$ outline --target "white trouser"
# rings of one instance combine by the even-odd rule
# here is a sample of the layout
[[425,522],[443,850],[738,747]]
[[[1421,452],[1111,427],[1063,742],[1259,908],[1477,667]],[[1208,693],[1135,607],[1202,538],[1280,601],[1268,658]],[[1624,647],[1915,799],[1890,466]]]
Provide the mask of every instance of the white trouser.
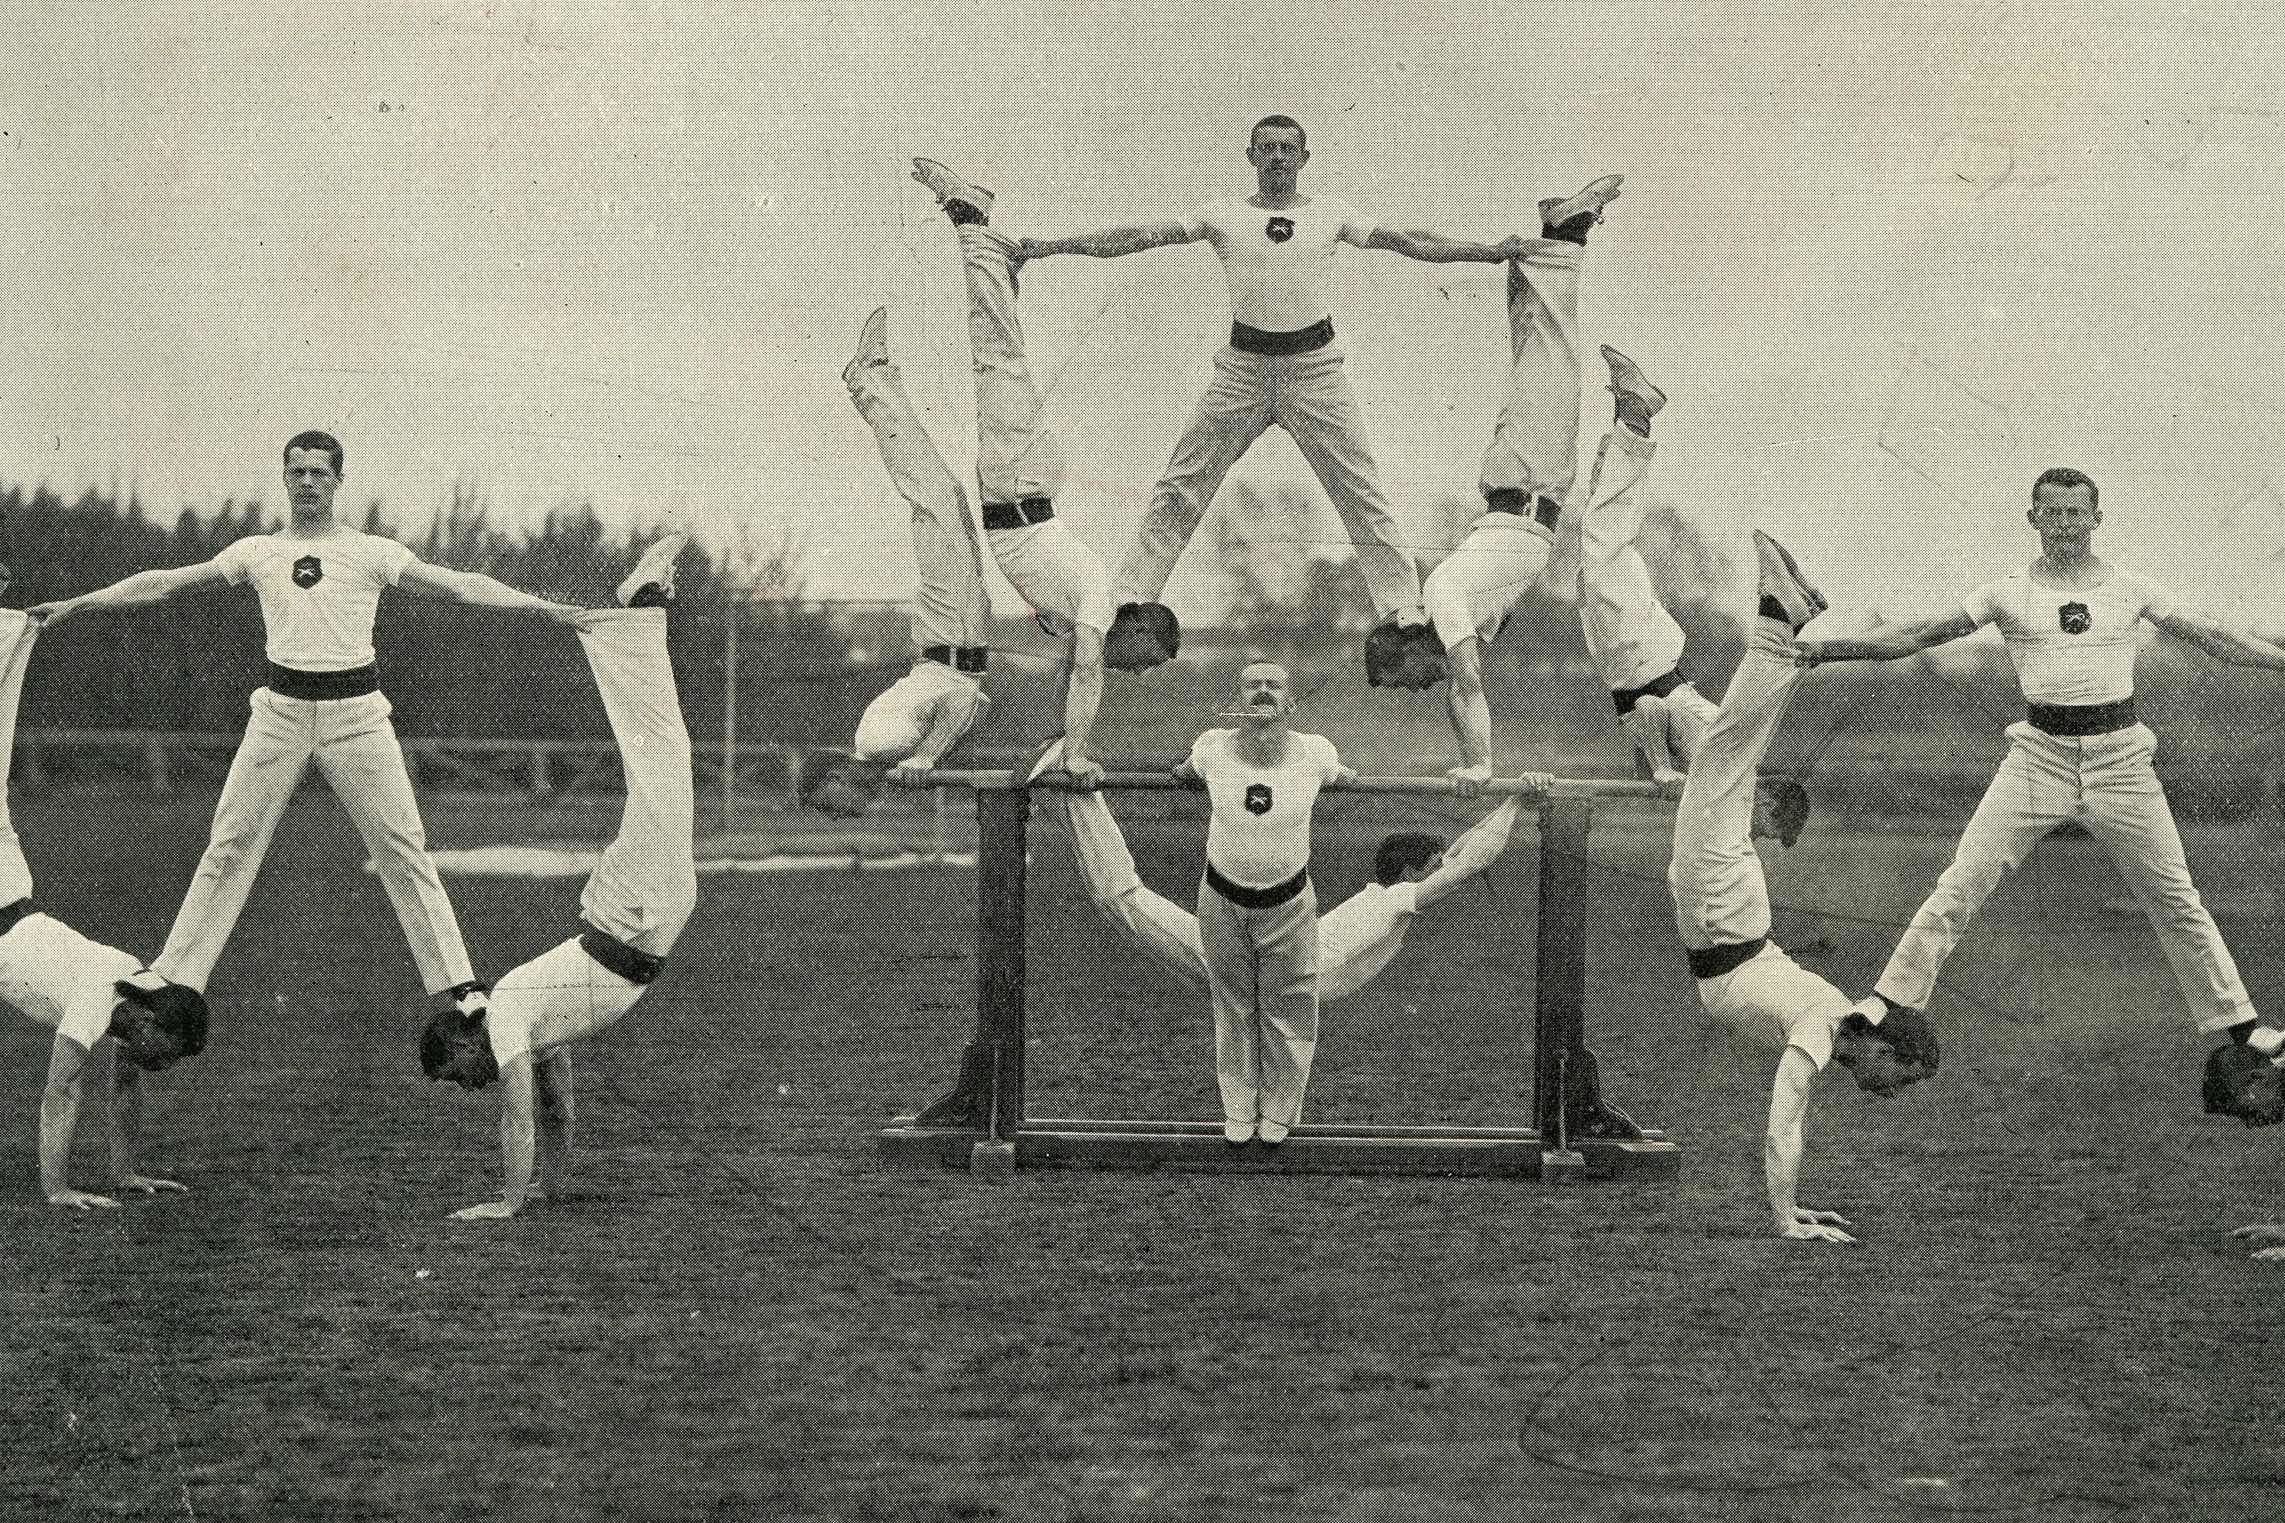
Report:
[[249,719],[217,806],[208,844],[154,970],[174,982],[204,991],[260,869],[277,823],[312,761],[349,814],[376,866],[428,992],[436,993],[472,978],[454,913],[425,845],[425,834],[385,696],[377,692],[353,698],[318,701],[288,698],[264,687],[251,694]]
[[1579,604],[1586,643],[1605,686],[1614,692],[1642,687],[1676,668],[1685,646],[1685,634],[1660,602],[1636,544],[1646,508],[1639,486],[1655,453],[1655,444],[1620,425],[1606,434],[1599,450],[1586,505],[1580,514]]
[[600,691],[622,759],[627,794],[618,833],[587,880],[580,910],[585,923],[643,952],[662,958],[669,953],[695,907],[697,888],[692,847],[694,809],[691,752],[666,646],[667,609],[648,608],[593,611],[578,632]]
[[909,617],[915,646],[979,647],[989,643],[989,606],[983,576],[981,547],[964,491],[930,440],[903,387],[900,371],[893,365],[854,367],[849,387],[852,400],[872,429],[882,459],[898,492],[912,510],[911,530],[918,574]]
[[2067,821],[2076,821],[2101,843],[2157,933],[2199,1031],[2211,1031],[2257,1018],[2232,957],[2190,878],[2179,836],[2152,764],[2157,739],[2144,724],[2093,737],[2058,737],[2019,721],[2006,731],[2012,745],[1959,842],[1955,857],[1899,942],[1876,988],[1898,1004],[1924,1009],[1944,964],[1980,905],[2042,838]]
[[1215,376],[1176,444],[1143,523],[1114,574],[1114,602],[1155,601],[1229,471],[1266,429],[1275,423],[1293,438],[1342,519],[1379,615],[1416,607],[1421,601],[1417,567],[1400,542],[1399,524],[1379,481],[1364,422],[1336,343],[1302,355],[1266,356],[1226,346],[1215,356]]
[[968,323],[975,383],[978,433],[977,476],[984,503],[1014,503],[1025,498],[1058,496],[1066,469],[1060,442],[1044,420],[1044,399],[1032,379],[1017,308],[1018,295],[1016,241],[986,226],[970,224],[957,227],[969,302]]
[[1521,258],[1508,263],[1507,301],[1512,363],[1501,411],[1480,468],[1479,491],[1487,496],[1496,489],[1512,489],[1567,498],[1576,472],[1581,374],[1578,311],[1580,273],[1585,247],[1561,240],[1533,239]]
[[0,610],[0,907],[15,903],[33,894],[33,881],[13,824],[7,796],[22,687],[40,625],[19,610]]
[[1283,904],[1259,910],[1236,906],[1202,880],[1198,900],[1198,927],[1212,995],[1217,1077],[1225,1113],[1226,1135],[1248,1135],[1259,1121],[1274,1141],[1299,1120],[1318,1035],[1318,926],[1313,884]]
[[1669,881],[1681,941],[1692,950],[1750,942],[1769,933],[1770,917],[1766,880],[1751,836],[1759,769],[1799,677],[1790,637],[1768,620],[1755,619],[1746,654],[1728,688],[1719,713],[1702,742],[1677,809]]

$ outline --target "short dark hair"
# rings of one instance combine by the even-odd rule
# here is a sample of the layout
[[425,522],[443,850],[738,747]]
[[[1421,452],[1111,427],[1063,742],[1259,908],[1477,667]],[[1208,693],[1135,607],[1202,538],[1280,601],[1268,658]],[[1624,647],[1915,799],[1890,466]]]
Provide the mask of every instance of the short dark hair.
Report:
[[1812,807],[1806,788],[1797,779],[1784,776],[1765,776],[1759,780],[1759,789],[1769,806],[1771,823],[1775,828],[1782,844],[1789,850],[1793,847],[1808,819]]
[[[797,802],[838,818],[860,818],[881,794],[884,767],[838,749],[815,754],[829,759],[821,766],[814,766],[811,759],[805,756],[797,789]],[[861,801],[852,803],[851,794]]]
[[489,1050],[489,1040],[483,1015],[465,1014],[456,1009],[439,1011],[427,1024],[420,1039],[419,1056],[424,1075],[432,1080],[440,1077],[441,1071],[459,1052],[470,1049]]
[[1376,852],[1373,871],[1375,882],[1384,887],[1394,886],[1406,873],[1424,866],[1446,847],[1444,837],[1429,832],[1397,832],[1384,837]]
[[297,434],[287,441],[281,455],[281,460],[290,463],[291,453],[298,449],[321,450],[328,454],[336,478],[344,474],[345,453],[339,441],[328,433],[316,430],[308,430]]
[[1151,664],[1175,659],[1180,653],[1181,633],[1179,619],[1169,607],[1155,602],[1128,602],[1117,608],[1112,630],[1106,635],[1106,644],[1119,646],[1119,661],[1112,661],[1112,651],[1106,650],[1106,665],[1131,665],[1134,659],[1130,649],[1135,642],[1146,639],[1154,643],[1159,655]]
[[201,992],[186,986],[170,982],[155,990],[147,990],[127,980],[119,980],[114,983],[115,994],[150,1013],[155,1027],[168,1037],[182,1056],[194,1056],[203,1051],[209,1035],[209,1010]]
[[1253,145],[1256,137],[1263,128],[1284,128],[1291,129],[1300,134],[1302,147],[1306,150],[1307,146],[1306,131],[1298,121],[1288,115],[1280,114],[1271,114],[1257,121],[1249,132],[1249,150]]
[[2047,486],[2069,489],[2084,487],[2090,494],[2090,504],[2099,508],[2099,488],[2092,478],[2083,471],[2070,467],[2053,467],[2042,472],[2033,483],[2032,496],[2035,503],[2039,488]]
[[1446,649],[1432,625],[1426,623],[1405,627],[1383,622],[1368,632],[1364,645],[1364,659],[1368,684],[1375,687],[1408,685],[1398,679],[1416,660],[1432,663],[1432,673],[1422,687],[1432,686],[1447,675],[1443,667]]
[[1843,1021],[1844,1028],[1860,1038],[1885,1045],[1899,1064],[1919,1070],[1911,1082],[1933,1075],[1940,1066],[1940,1043],[1934,1026],[1921,1011],[1907,1007],[1893,1007],[1876,1027],[1862,1012],[1852,1010]]

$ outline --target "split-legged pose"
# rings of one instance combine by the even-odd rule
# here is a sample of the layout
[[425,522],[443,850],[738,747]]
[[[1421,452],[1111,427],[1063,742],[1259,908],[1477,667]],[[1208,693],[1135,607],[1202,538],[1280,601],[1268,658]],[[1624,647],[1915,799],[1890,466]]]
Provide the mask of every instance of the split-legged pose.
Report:
[[1037,625],[1061,646],[1060,695],[1063,769],[1085,784],[1099,781],[1102,769],[1089,755],[1089,740],[1101,700],[1107,634],[1115,615],[1109,580],[1100,559],[1056,513],[1055,500],[1064,476],[1063,447],[1045,420],[1043,396],[1033,379],[1018,311],[1018,277],[1024,258],[1018,241],[989,226],[990,193],[966,183],[935,160],[915,159],[913,178],[932,190],[955,229],[963,264],[977,408],[979,497],[988,547],[1002,572],[1030,607]]
[[[505,975],[494,988],[488,1012],[480,1018],[447,1011],[433,1019],[420,1040],[422,1071],[474,1091],[499,1081],[503,1094],[501,1134],[505,1168],[504,1197],[453,1213],[462,1220],[512,1217],[528,1200],[562,1193],[575,1120],[570,1045],[621,1020],[660,975],[696,904],[691,751],[667,654],[667,607],[673,591],[673,568],[648,561],[620,589],[624,608],[587,611],[576,626],[619,746],[627,796],[618,833],[584,886],[579,913],[587,930]],[[536,1151],[539,1184],[532,1187]]]
[[1876,987],[1891,1008],[1924,1009],[1945,963],[1982,903],[2044,837],[2067,822],[2078,822],[2101,843],[2156,932],[2198,1031],[2226,1031],[2267,1055],[2285,1055],[2285,1029],[2261,1024],[2225,943],[2192,882],[2177,829],[2152,763],[2158,740],[2135,716],[2134,681],[2139,626],[2146,621],[2230,664],[2285,670],[2285,650],[2181,607],[2169,591],[2147,577],[2108,564],[2092,553],[2091,536],[2101,521],[2096,485],[2083,472],[2057,467],[2035,481],[2028,521],[2041,538],[2042,554],[2025,570],[1976,589],[1957,612],[1859,638],[1808,642],[1803,662],[1895,659],[1998,623],[2029,707],[2029,717],[2007,729],[2011,747],[1961,838],[1955,859],[1913,918]]
[[1248,664],[1239,675],[1239,727],[1202,733],[1173,776],[1208,791],[1212,807],[1196,920],[1215,1014],[1217,1076],[1228,1143],[1280,1144],[1298,1122],[1317,1040],[1320,954],[1316,902],[1308,871],[1313,805],[1323,784],[1354,778],[1328,739],[1289,730],[1294,702],[1285,668],[1267,661]]
[[[1318,923],[1320,1004],[1344,999],[1368,985],[1397,955],[1416,915],[1444,899],[1499,858],[1505,850],[1521,801],[1511,797],[1449,844],[1433,832],[1394,832],[1383,839],[1376,851],[1373,882],[1322,916]],[[1202,987],[1210,981],[1197,916],[1144,886],[1110,805],[1100,794],[1064,794],[1062,800],[1083,880],[1098,910],[1175,976]]]
[[978,541],[965,494],[925,431],[888,351],[886,308],[872,312],[861,333],[857,352],[842,373],[852,401],[871,428],[889,477],[911,510],[911,531],[918,573],[909,613],[912,641],[921,653],[910,671],[872,701],[858,722],[851,756],[804,774],[801,801],[843,818],[862,815],[878,797],[884,774],[893,772],[899,782],[917,782],[990,709],[981,681],[988,665],[989,610]]
[[539,613],[565,623],[581,611],[513,589],[485,575],[429,565],[394,540],[359,532],[334,517],[333,502],[344,475],[344,448],[332,435],[309,430],[287,441],[282,454],[292,519],[281,532],[243,537],[204,564],[140,572],[109,587],[34,610],[52,626],[77,612],[148,605],[197,588],[250,584],[259,596],[269,662],[268,683],[251,695],[248,721],[215,811],[210,840],[154,969],[177,982],[203,991],[235,925],[268,851],[274,831],[303,774],[314,765],[342,803],[370,853],[428,993],[448,995],[463,1012],[482,1009],[485,989],[474,977],[452,906],[426,848],[424,828],[375,663],[372,629],[381,594],[392,588],[484,607]]
[[[1490,245],[1386,227],[1337,198],[1301,194],[1297,178],[1310,157],[1301,125],[1278,114],[1254,124],[1246,156],[1257,177],[1256,195],[1215,201],[1184,218],[1022,244],[1029,257],[1069,254],[1114,258],[1174,244],[1209,242],[1225,267],[1233,319],[1230,341],[1215,357],[1215,378],[1177,441],[1133,545],[1119,563],[1114,579],[1121,636],[1167,616],[1159,601],[1164,585],[1231,468],[1271,426],[1291,435],[1343,521],[1380,619],[1426,634],[1419,578],[1380,478],[1330,315],[1329,282],[1332,257],[1339,245],[1388,250],[1426,262],[1503,262],[1521,250],[1521,237]],[[1165,645],[1138,658],[1145,666],[1173,656]],[[1114,660],[1125,661],[1125,642],[1117,641]]]
[[1860,1087],[1885,1096],[1936,1071],[1939,1054],[1934,1032],[1916,1012],[1890,1012],[1876,1024],[1877,1001],[1858,1006],[1828,981],[1795,963],[1769,937],[1771,907],[1754,837],[1779,837],[1790,845],[1805,810],[1798,804],[1785,811],[1759,788],[1758,770],[1798,679],[1793,636],[1825,605],[1774,542],[1758,534],[1761,599],[1746,653],[1690,769],[1677,811],[1669,880],[1678,926],[1702,1004],[1714,1021],[1754,1044],[1780,1052],[1764,1142],[1767,1188],[1778,1231],[1787,1238],[1851,1243],[1844,1218],[1798,1206],[1796,1193],[1810,1083],[1833,1059],[1848,1067]]
[[10,817],[6,798],[22,685],[40,624],[22,611],[0,609],[0,999],[55,1032],[40,1110],[40,1189],[49,1204],[80,1209],[116,1207],[116,1198],[72,1189],[66,1177],[90,1054],[105,1040],[109,1183],[117,1193],[180,1192],[186,1185],[138,1173],[135,1159],[142,1109],[141,1071],[159,1071],[205,1047],[208,1011],[199,991],[161,978],[125,952],[96,943],[34,907],[32,878]]

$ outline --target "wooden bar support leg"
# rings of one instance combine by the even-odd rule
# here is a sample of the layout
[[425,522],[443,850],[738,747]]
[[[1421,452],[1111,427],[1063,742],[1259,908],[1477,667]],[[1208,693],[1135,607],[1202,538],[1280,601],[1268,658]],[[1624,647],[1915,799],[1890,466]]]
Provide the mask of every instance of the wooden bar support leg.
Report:
[[978,991],[976,1032],[963,1050],[960,1073],[954,1090],[925,1109],[915,1122],[917,1126],[976,1130],[999,1142],[1012,1142],[1024,1115],[1026,878],[1026,826],[1031,800],[1022,788],[978,789]]
[[1552,798],[1539,811],[1540,846],[1533,1105],[1534,1124],[1545,1139],[1561,1138],[1569,1152],[1582,1140],[1639,1139],[1643,1133],[1624,1112],[1602,1099],[1596,1058],[1584,1043],[1587,917],[1590,887],[1588,850],[1593,806],[1591,798]]

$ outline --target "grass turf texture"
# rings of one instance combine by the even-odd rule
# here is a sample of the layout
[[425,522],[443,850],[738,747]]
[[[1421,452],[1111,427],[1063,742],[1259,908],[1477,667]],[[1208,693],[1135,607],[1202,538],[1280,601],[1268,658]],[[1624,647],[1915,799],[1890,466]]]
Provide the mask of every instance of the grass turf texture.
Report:
[[[2285,1469],[2274,1427],[2277,1270],[2250,1263],[2220,1230],[2271,1211],[2279,1138],[2197,1114],[2200,1057],[2155,943],[2091,842],[2052,841],[1980,920],[1934,1010],[1947,1044],[1941,1078],[1891,1104],[1821,1080],[1801,1196],[1856,1221],[1861,1248],[1785,1243],[1768,1234],[1758,1158],[1771,1057],[1724,1041],[1697,1010],[1664,900],[1664,813],[1606,811],[1596,834],[1590,1027],[1613,1097],[1690,1149],[1680,1185],[1555,1190],[1490,1181],[1027,1172],[1006,1189],[880,1166],[870,1130],[946,1089],[973,1015],[972,874],[713,876],[668,977],[629,1019],[580,1052],[578,1192],[507,1224],[443,1220],[497,1188],[495,1104],[420,1079],[412,1039],[427,1006],[346,821],[322,794],[290,811],[217,982],[214,1044],[161,1082],[144,1160],[196,1192],[85,1216],[39,1203],[35,1120],[47,1035],[20,1018],[0,1027],[4,1366],[0,1514],[23,1517],[1109,1519],[1911,1518],[1958,1510],[2047,1518],[2275,1517]],[[1427,917],[1383,980],[1328,1013],[1309,1114],[1353,1121],[1522,1120],[1528,1060],[1534,845],[1528,825],[1490,879]],[[1214,1115],[1205,1000],[1165,985],[1092,916],[1045,809],[1032,837],[1033,1114]],[[156,946],[204,833],[207,802],[50,796],[18,811],[45,905],[91,934],[142,953]],[[1950,841],[1819,821],[1771,877],[1781,909],[1778,937],[1851,991],[1864,988]],[[2265,885],[2274,838],[2250,827],[2193,833],[2192,856],[2258,997],[2285,998]],[[566,934],[578,884],[453,883],[479,965],[495,973]],[[1361,883],[1376,836],[1432,812],[1400,800],[1328,800],[1317,865],[1328,906]],[[1203,828],[1180,817],[1133,824],[1145,879],[1188,898]],[[562,835],[563,820],[433,807],[432,832],[449,844]],[[74,1181],[98,1183],[100,1122],[88,1111]]]

